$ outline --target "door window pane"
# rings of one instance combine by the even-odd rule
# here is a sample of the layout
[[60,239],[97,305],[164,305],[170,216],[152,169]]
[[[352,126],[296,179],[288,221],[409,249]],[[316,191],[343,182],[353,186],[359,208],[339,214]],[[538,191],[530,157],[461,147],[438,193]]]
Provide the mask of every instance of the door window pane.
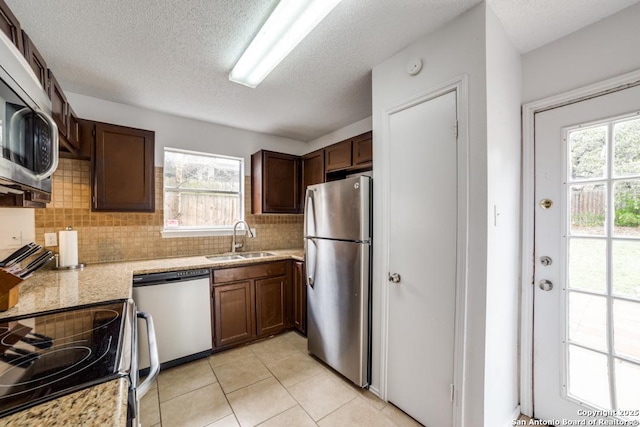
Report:
[[606,240],[598,239],[572,238],[569,242],[569,288],[588,290],[602,293],[606,293]]
[[[640,367],[639,365],[619,360],[616,360],[615,365],[616,384],[617,406],[619,410],[640,410],[640,393],[638,388],[640,383]],[[640,420],[640,416],[629,416],[624,418]]]
[[622,355],[636,359],[640,362],[640,302],[638,303],[625,301],[615,300],[613,304],[614,343],[615,353],[618,355]]
[[569,378],[568,391],[569,395],[581,401],[595,405],[607,409],[611,409],[611,405],[609,395],[609,380],[607,360],[606,356],[574,346],[569,346]]
[[625,236],[640,237],[640,180],[617,181],[614,186],[614,208],[615,210],[614,235],[619,236]]
[[606,298],[598,296],[590,295],[574,292],[569,292],[569,338],[571,342],[603,351],[607,351],[606,332]]
[[605,177],[606,155],[607,125],[601,125],[601,126],[584,129],[575,130],[568,133],[568,141],[570,153],[570,176],[572,180],[600,178]]
[[640,299],[640,241],[613,240],[612,245],[612,267],[613,289],[613,294],[633,298]]
[[614,153],[614,176],[621,176],[640,175],[640,119],[632,119],[614,124],[613,131]]
[[570,187],[570,206],[571,222],[570,229],[572,235],[605,235],[606,190],[604,184],[591,184],[587,185],[574,185]]

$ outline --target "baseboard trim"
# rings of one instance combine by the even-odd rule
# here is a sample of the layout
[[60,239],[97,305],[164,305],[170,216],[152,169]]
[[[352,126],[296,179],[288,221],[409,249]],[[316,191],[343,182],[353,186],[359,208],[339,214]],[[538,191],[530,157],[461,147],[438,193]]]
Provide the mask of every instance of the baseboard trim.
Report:
[[510,419],[504,424],[504,427],[511,426],[513,426],[515,420],[518,420],[521,414],[521,410],[520,405],[517,405],[512,414]]
[[380,398],[380,393],[378,389],[372,386],[369,386],[369,391],[379,398]]

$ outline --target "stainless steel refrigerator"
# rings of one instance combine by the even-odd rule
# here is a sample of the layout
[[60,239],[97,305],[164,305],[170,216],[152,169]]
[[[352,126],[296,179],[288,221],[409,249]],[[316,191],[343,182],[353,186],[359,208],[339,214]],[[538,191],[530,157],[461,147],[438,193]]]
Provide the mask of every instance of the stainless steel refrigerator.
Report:
[[307,331],[309,352],[361,387],[368,386],[370,379],[370,328],[371,242],[372,227],[371,218],[371,177],[361,176],[337,181],[309,186],[305,196],[304,236],[307,279]]

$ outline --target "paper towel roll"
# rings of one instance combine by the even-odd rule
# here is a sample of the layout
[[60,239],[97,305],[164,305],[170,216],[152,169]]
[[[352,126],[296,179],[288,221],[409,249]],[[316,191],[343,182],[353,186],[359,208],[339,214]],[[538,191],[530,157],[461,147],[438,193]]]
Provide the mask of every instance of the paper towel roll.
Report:
[[59,267],[63,267],[78,266],[78,236],[76,230],[65,230],[59,232]]

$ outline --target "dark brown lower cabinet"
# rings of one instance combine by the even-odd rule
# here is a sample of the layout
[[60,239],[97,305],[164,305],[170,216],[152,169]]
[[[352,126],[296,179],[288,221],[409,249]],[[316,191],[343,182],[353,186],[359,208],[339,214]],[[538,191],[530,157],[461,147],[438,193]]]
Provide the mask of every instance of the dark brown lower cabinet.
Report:
[[216,347],[224,347],[249,341],[255,338],[253,282],[249,281],[216,286],[213,287],[214,312],[214,342]]
[[306,336],[306,302],[307,298],[306,291],[306,286],[304,262],[298,261],[294,261],[293,266],[293,284],[292,288],[293,294],[293,323],[296,329],[304,335]]
[[284,260],[214,270],[212,276],[213,337],[214,351],[216,351],[281,332],[293,326],[293,294],[291,289],[292,279],[292,261]]
[[257,336],[267,336],[280,331],[287,327],[287,309],[286,305],[287,289],[286,291],[287,279],[285,276],[259,280],[255,280],[256,318]]

